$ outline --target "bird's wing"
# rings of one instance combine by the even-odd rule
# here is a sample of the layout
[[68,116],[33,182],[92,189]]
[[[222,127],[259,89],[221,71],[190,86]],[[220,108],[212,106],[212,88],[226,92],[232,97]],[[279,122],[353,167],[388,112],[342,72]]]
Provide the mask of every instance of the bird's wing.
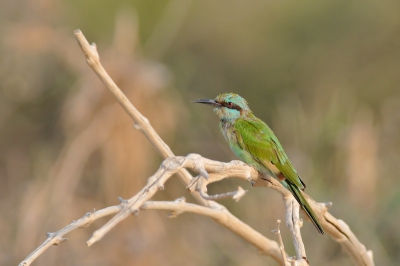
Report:
[[285,153],[279,141],[270,128],[262,121],[256,117],[248,119],[236,119],[234,126],[238,142],[242,149],[247,150],[252,155],[253,159],[261,163],[268,169],[267,162],[269,162],[276,166],[282,173],[288,181],[292,183],[301,189],[305,189],[305,184],[300,178]]

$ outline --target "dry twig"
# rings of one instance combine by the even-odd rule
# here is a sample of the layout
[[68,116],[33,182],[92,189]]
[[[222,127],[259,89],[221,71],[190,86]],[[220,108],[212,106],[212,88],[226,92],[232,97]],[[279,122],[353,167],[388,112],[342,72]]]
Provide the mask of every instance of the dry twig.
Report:
[[279,246],[284,263],[284,266],[289,266],[285,250],[280,231],[280,225],[281,221],[279,220],[277,220],[276,229],[272,230],[272,232],[278,235]]
[[299,216],[299,211],[300,207],[296,200],[292,197],[284,197],[285,204],[286,210],[286,223],[290,230],[295,248],[296,256],[292,264],[300,266],[304,265],[305,266],[309,265],[306,256],[305,248],[303,243],[301,234],[300,229],[302,227],[303,223]]
[[127,200],[120,200],[121,204],[118,206],[113,206],[88,214],[57,232],[48,234],[48,239],[26,258],[20,265],[30,265],[35,259],[52,245],[57,245],[66,240],[63,236],[75,229],[89,226],[95,220],[110,214],[118,213],[101,228],[94,232],[92,236],[87,242],[89,246],[101,239],[106,233],[124,219],[132,214],[138,215],[140,209],[167,209],[173,211],[173,217],[183,212],[192,212],[211,217],[212,219],[246,239],[251,239],[262,252],[269,255],[281,263],[282,259],[279,252],[279,248],[276,242],[266,238],[250,227],[235,217],[222,205],[216,205],[212,208],[186,203],[182,200],[172,202],[146,202],[156,193],[164,188],[164,183],[174,174],[184,168],[191,169],[195,171],[199,169],[197,165],[201,165],[202,171],[210,173],[208,179],[214,181],[220,179],[222,175],[227,178],[232,177],[236,177],[247,181],[258,176],[258,172],[249,166],[239,161],[233,161],[229,163],[224,163],[210,160],[202,157],[196,154],[190,154],[185,157],[174,157],[165,159],[156,173],[148,179],[146,186],[133,197]]

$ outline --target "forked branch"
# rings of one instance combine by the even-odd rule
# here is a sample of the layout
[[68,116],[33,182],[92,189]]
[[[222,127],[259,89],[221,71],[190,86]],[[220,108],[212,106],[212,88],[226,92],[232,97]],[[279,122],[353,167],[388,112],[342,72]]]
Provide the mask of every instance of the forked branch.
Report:
[[247,225],[243,223],[229,212],[224,206],[220,205],[210,207],[187,203],[181,199],[171,202],[148,202],[158,191],[164,189],[164,183],[176,172],[184,168],[198,171],[200,164],[202,169],[198,172],[208,172],[210,182],[220,179],[222,175],[227,178],[232,177],[236,177],[247,181],[258,176],[258,173],[252,168],[239,161],[233,161],[229,163],[223,163],[203,158],[199,155],[195,154],[190,154],[185,157],[174,157],[166,159],[155,174],[148,178],[147,185],[134,196],[127,200],[120,200],[120,205],[111,207],[85,214],[81,219],[74,221],[64,228],[54,233],[49,233],[45,242],[41,245],[24,260],[19,264],[25,266],[29,265],[41,254],[51,246],[60,244],[66,240],[65,235],[70,232],[78,228],[87,227],[94,221],[102,217],[116,213],[116,215],[103,226],[93,233],[92,237],[86,242],[89,246],[101,239],[104,235],[121,221],[133,214],[138,215],[140,210],[154,209],[167,210],[173,211],[170,217],[174,217],[183,212],[191,212],[207,216],[229,229],[235,232],[245,239],[249,240],[265,254],[270,256],[279,262],[283,263],[277,243],[266,238]]

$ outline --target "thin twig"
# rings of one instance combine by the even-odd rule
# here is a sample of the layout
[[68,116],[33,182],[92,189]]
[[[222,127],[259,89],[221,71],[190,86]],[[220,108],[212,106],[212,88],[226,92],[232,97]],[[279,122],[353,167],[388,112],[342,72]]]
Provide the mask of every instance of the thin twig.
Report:
[[276,229],[272,230],[273,233],[277,234],[278,238],[279,246],[284,263],[284,266],[289,266],[286,254],[284,247],[284,246],[281,235],[279,227],[280,227],[281,220],[277,220]]
[[302,227],[303,223],[299,216],[299,211],[300,207],[299,205],[292,195],[284,197],[286,211],[286,218],[287,226],[291,229],[289,230],[291,233],[296,255],[295,261],[296,261],[295,265],[309,265],[306,256],[305,248],[303,243],[301,234],[300,229]]
[[236,202],[240,200],[245,194],[247,191],[242,189],[240,186],[239,186],[237,191],[228,192],[220,194],[216,194],[211,196],[204,192],[203,190],[199,189],[197,190],[202,198],[206,200],[218,200],[230,198],[235,199]]
[[[86,242],[89,246],[101,239],[104,235],[121,221],[126,218],[131,214],[138,215],[139,210],[143,208],[143,204],[160,190],[162,190],[165,182],[175,173],[184,167],[195,171],[200,163],[205,167],[204,170],[210,172],[210,179],[219,178],[219,174],[228,177],[236,177],[247,181],[249,173],[254,176],[259,175],[254,169],[242,163],[238,164],[235,162],[227,163],[223,163],[206,159],[196,154],[190,154],[185,157],[175,157],[166,159],[155,174],[148,178],[146,186],[134,196],[127,200],[120,199],[121,205],[111,207],[88,214],[79,220],[72,223],[63,229],[48,236],[48,239],[26,258],[20,265],[26,266],[31,264],[35,259],[52,245],[62,243],[63,237],[68,233],[75,229],[88,226],[95,220],[106,215],[117,213],[108,223],[93,233],[92,237]],[[262,253],[270,256],[280,263],[282,263],[282,259],[279,252],[279,248],[277,242],[268,239],[235,217],[224,207],[220,204],[221,208],[216,208],[202,207],[201,210],[211,214],[207,216],[211,216],[214,220],[237,234],[249,242],[254,244]],[[239,166],[245,167],[244,171],[238,172]],[[176,214],[180,210],[176,209]]]
[[[324,230],[333,240],[340,244],[349,255],[355,265],[366,266],[374,266],[373,253],[371,250],[367,250],[365,246],[360,242],[345,222],[336,218],[328,212],[328,208],[332,206],[332,202],[324,203],[318,203],[306,194],[303,191],[303,194],[312,208]],[[251,180],[253,186],[262,186],[271,188],[279,192],[284,197],[292,197],[289,191],[286,190],[276,179],[263,176]]]
[[116,206],[111,206],[100,210],[87,213],[81,218],[73,222],[62,229],[56,232],[52,233],[47,233],[48,238],[24,260],[18,266],[28,266],[44,252],[49,248],[54,245],[58,245],[68,240],[64,236],[70,232],[76,229],[84,227],[85,228],[89,226],[96,220],[109,215],[117,213],[121,210],[121,206],[120,205]]

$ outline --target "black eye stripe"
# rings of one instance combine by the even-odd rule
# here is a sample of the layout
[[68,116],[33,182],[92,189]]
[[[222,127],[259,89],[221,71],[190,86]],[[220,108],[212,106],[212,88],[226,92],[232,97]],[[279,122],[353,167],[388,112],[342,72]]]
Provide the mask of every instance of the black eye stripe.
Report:
[[231,109],[235,109],[239,111],[241,111],[241,108],[237,105],[231,102],[225,102],[223,105],[228,108]]

